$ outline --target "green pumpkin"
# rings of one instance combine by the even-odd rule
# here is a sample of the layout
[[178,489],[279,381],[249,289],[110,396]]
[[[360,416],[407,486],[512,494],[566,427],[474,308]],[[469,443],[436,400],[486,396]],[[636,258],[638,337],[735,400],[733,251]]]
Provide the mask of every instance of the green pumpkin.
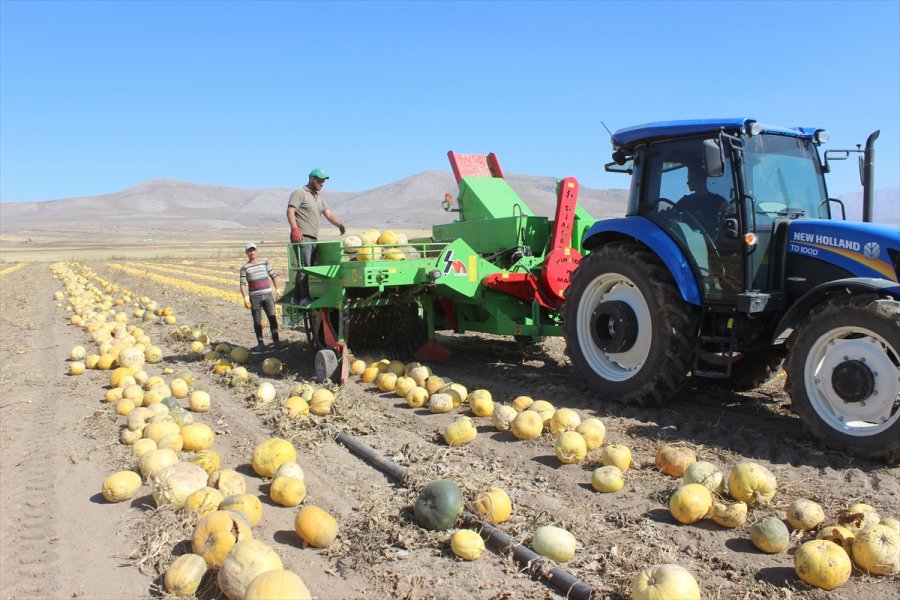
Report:
[[753,525],[750,529],[750,537],[753,544],[760,550],[766,553],[772,554],[782,552],[789,546],[790,540],[790,533],[784,523],[776,517],[772,516],[768,516]]
[[415,521],[422,527],[431,530],[445,531],[455,526],[463,508],[463,500],[460,488],[456,483],[450,480],[435,480],[424,487],[415,501],[414,510]]
[[161,400],[161,404],[165,405],[171,412],[180,407],[180,405],[177,399],[171,396],[167,396]]

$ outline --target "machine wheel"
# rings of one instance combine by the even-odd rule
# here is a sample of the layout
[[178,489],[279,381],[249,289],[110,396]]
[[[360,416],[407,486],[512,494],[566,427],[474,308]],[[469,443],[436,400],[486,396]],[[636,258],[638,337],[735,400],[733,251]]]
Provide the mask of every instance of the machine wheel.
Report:
[[317,351],[315,358],[315,372],[317,380],[321,383],[327,379],[333,382],[338,382],[339,376],[339,361],[334,351],[327,349]]
[[665,401],[675,393],[688,376],[695,348],[691,333],[696,318],[693,310],[681,297],[672,277],[658,258],[644,246],[630,241],[608,244],[584,258],[574,272],[562,311],[563,329],[567,344],[567,353],[589,387],[605,398],[644,406]]
[[[739,392],[752,390],[774,379],[781,373],[783,364],[785,360],[783,349],[779,347],[774,349],[754,352],[743,353],[736,357],[732,365],[731,376],[726,379],[707,379],[709,383],[723,387],[733,391]],[[706,363],[718,366],[723,364],[724,359],[718,356],[701,353],[701,364]]]
[[828,446],[863,457],[892,463],[900,459],[900,302],[874,295],[837,298],[817,307],[797,326],[789,341],[787,388],[791,396],[794,409],[808,428]]

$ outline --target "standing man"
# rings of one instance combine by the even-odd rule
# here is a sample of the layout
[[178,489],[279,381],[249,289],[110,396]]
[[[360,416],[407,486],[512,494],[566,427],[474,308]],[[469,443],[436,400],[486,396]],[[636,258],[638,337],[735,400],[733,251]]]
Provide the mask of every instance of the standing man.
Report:
[[[278,276],[266,261],[260,261],[257,257],[257,246],[251,242],[246,245],[245,250],[248,260],[240,269],[240,288],[245,308],[250,309],[257,341],[256,351],[264,349],[262,315],[265,311],[274,345],[278,346],[280,342],[274,302],[281,298],[281,289]],[[270,286],[270,278],[274,287]]]
[[[321,193],[322,188],[329,177],[320,168],[315,168],[309,174],[308,184],[302,188],[295,191],[291,194],[287,211],[287,218],[291,228],[291,243],[302,243],[299,249],[299,265],[310,266],[316,262],[316,244],[319,234],[319,215],[324,215],[327,220],[338,228],[342,236],[345,232],[345,226],[329,208]],[[311,301],[308,284],[308,276],[298,271],[294,289],[294,301],[306,304]]]

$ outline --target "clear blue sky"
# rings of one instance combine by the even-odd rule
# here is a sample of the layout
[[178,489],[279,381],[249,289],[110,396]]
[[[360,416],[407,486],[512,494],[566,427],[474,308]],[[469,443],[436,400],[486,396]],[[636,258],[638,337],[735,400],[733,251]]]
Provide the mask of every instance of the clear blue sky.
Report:
[[[626,179],[602,171],[612,149],[601,119],[613,130],[650,121],[728,116],[751,117],[774,125],[823,127],[832,135],[827,148],[851,148],[879,128],[877,188],[900,186],[900,1],[666,2],[55,2],[0,0],[0,201],[29,201],[111,193],[156,177],[247,188],[297,187],[313,166],[331,174],[330,189],[359,192],[430,169],[449,171],[446,150],[474,153],[496,152],[505,171],[561,177],[572,175],[591,188],[625,188]],[[831,196],[859,190],[856,165],[844,161],[828,181]]]

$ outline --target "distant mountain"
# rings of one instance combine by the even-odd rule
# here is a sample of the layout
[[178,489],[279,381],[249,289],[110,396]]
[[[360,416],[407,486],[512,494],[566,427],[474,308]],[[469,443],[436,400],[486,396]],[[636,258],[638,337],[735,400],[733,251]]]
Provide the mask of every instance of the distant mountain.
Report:
[[[106,229],[114,227],[195,231],[286,225],[286,208],[291,189],[244,189],[160,179],[147,181],[119,192],[97,196],[72,198],[42,202],[0,203],[0,233],[7,234],[27,230]],[[439,171],[427,171],[386,185],[356,193],[325,190],[326,198],[332,209],[352,228],[393,226],[398,228],[427,229],[434,224],[452,221],[454,217],[440,208],[446,192],[456,195],[458,187],[452,174]],[[556,203],[554,178],[527,175],[507,174],[508,182],[535,214],[552,216]],[[579,201],[595,218],[624,214],[626,198],[625,190],[598,190],[581,187]]]
[[[23,231],[56,231],[122,228],[161,229],[177,231],[205,231],[286,225],[285,215],[290,189],[245,189],[160,179],[145,182],[115,193],[42,202],[0,203],[0,233],[7,235]],[[458,187],[452,173],[431,170],[373,189],[353,193],[325,190],[326,197],[331,207],[351,228],[382,227],[428,229],[434,224],[451,222],[455,216],[442,210],[441,203],[446,193],[457,194]],[[519,174],[506,174],[507,181],[535,214],[552,217],[556,206],[556,178]],[[627,190],[603,190],[580,187],[579,202],[595,218],[624,215],[627,198]],[[900,225],[900,188],[890,188],[875,191],[875,222]],[[860,220],[862,211],[861,194],[848,194],[843,199],[850,220]]]

